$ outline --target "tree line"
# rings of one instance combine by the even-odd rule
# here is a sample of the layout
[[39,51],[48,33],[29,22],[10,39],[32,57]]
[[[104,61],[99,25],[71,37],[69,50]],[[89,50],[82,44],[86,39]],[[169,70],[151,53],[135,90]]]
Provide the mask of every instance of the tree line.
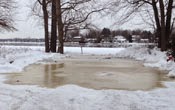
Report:
[[68,36],[66,38],[67,40],[65,41],[69,41],[69,39],[71,39],[77,36],[80,36],[84,38],[90,38],[94,39],[92,38],[96,39],[95,41],[96,43],[100,43],[102,39],[109,39],[110,42],[110,39],[112,43],[112,39],[117,36],[122,36],[129,41],[130,37],[135,36],[133,35],[138,36],[139,36],[139,39],[148,39],[150,43],[151,42],[156,42],[156,39],[153,32],[145,30],[138,29],[132,30],[123,30],[121,29],[111,30],[108,28],[103,28],[102,30],[100,29],[88,29],[86,33],[85,34],[81,34],[81,32],[80,32],[81,30],[74,30],[68,33]]

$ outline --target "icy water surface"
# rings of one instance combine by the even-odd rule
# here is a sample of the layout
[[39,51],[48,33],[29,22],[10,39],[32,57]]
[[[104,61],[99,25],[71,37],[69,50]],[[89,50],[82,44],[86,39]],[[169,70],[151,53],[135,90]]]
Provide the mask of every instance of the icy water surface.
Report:
[[144,67],[141,62],[131,60],[121,59],[104,59],[99,60],[99,59],[92,60],[86,59],[87,60],[81,59],[64,59],[66,60],[61,60],[59,61],[55,64],[37,64],[31,65],[26,68],[24,72],[20,73],[15,73],[7,75],[7,80],[5,83],[9,84],[18,85],[38,85],[42,87],[54,88],[60,86],[68,84],[75,84],[84,87],[96,89],[110,89],[131,90],[148,90],[153,89],[159,87],[163,87],[160,82],[162,81],[164,76],[159,70],[151,68]]

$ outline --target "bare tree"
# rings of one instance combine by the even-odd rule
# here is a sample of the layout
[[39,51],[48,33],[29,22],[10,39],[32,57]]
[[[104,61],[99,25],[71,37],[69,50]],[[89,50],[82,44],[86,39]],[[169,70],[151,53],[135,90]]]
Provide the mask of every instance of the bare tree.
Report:
[[32,8],[32,14],[38,17],[43,19],[44,24],[44,28],[45,42],[45,52],[50,52],[50,45],[49,41],[50,43],[49,36],[49,15],[48,6],[51,1],[49,0],[37,0],[34,2],[34,6]]
[[16,2],[15,4],[14,0],[0,0],[0,26],[1,30],[4,29],[10,31],[16,30],[13,25],[14,21],[13,16],[14,13],[13,13],[16,7],[15,6]]
[[[81,26],[80,27],[80,28],[84,28],[88,26],[87,20],[90,16],[92,14],[96,12],[99,12],[105,9],[103,7],[99,7],[95,6],[94,0],[70,0],[63,2],[62,2],[59,0],[57,0],[57,7],[58,25],[59,43],[58,52],[63,54],[64,52],[64,48],[63,50],[64,44],[64,39],[65,35],[64,33],[68,31],[66,30],[70,30],[76,28],[77,30],[77,25]],[[85,25],[82,25],[83,24]]]
[[58,27],[58,35],[59,35],[58,39],[59,41],[58,52],[62,54],[64,53],[64,39],[63,41],[64,35],[64,27],[62,19],[62,11],[61,7],[62,9],[61,4],[61,0],[57,0],[56,4],[57,8],[57,13]]
[[50,46],[51,52],[56,52],[57,41],[56,43],[57,39],[57,19],[56,6],[56,1],[58,0],[52,0],[52,9],[51,14],[52,12],[52,18],[50,19],[52,19],[51,23],[52,21],[51,26],[51,45]]
[[[57,39],[56,39],[58,35],[58,52],[62,54],[64,53],[64,42],[65,36],[68,30],[78,29],[77,28],[77,27],[81,28],[85,28],[89,26],[90,23],[87,22],[87,20],[93,13],[102,11],[105,8],[98,7],[96,6],[97,2],[95,3],[94,4],[95,0],[68,0],[64,1],[60,0],[37,0],[36,3],[39,3],[42,8],[42,12],[37,13],[36,15],[44,18],[45,39],[45,42],[46,52],[49,52],[51,48],[52,53],[53,52],[55,52],[56,43]],[[51,17],[51,42],[50,46],[52,47],[49,47],[49,20]],[[33,8],[34,12],[39,8]],[[38,5],[35,6],[38,7]]]
[[[141,10],[143,10],[141,9],[145,7],[143,6],[150,6],[153,11],[154,18],[156,29],[156,35],[159,39],[159,46],[163,52],[164,51],[167,49],[167,45],[169,40],[170,33],[171,35],[172,17],[173,5],[174,1],[172,0],[123,0],[126,1],[124,2],[129,4],[128,7],[133,7],[133,8],[129,13],[126,17],[127,18],[132,15],[132,14]],[[144,14],[143,11],[142,13]]]

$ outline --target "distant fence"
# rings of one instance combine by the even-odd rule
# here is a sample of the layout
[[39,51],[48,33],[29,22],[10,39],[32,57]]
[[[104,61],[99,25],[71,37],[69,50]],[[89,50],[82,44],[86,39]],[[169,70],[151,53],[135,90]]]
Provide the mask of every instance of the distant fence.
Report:
[[[110,48],[115,47],[126,47],[124,48],[129,47],[134,45],[138,45],[144,47],[152,46],[156,46],[156,44],[154,43],[111,43],[108,42],[104,43],[86,43],[82,46],[85,47],[112,47]],[[12,46],[10,45],[15,46],[43,46],[45,45],[44,42],[0,42],[0,45],[7,45]],[[63,44],[67,47],[80,47],[81,45],[77,42],[66,42]]]

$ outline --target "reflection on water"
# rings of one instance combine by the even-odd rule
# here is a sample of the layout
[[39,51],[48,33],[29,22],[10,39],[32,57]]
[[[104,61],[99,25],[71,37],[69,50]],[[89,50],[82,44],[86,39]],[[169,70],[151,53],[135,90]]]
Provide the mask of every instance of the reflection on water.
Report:
[[159,71],[154,69],[143,67],[140,63],[133,61],[119,60],[116,59],[116,61],[112,62],[85,61],[71,60],[73,61],[62,61],[62,63],[58,64],[38,64],[32,65],[26,68],[24,72],[20,73],[8,74],[8,80],[4,83],[17,85],[20,84],[25,85],[23,84],[30,85],[39,85],[43,87],[47,87],[52,88],[60,86],[67,84],[75,84],[80,86],[85,87],[96,89],[114,89],[135,90],[148,90],[152,89],[156,87],[161,87],[161,83],[159,82],[163,79],[163,75]]

